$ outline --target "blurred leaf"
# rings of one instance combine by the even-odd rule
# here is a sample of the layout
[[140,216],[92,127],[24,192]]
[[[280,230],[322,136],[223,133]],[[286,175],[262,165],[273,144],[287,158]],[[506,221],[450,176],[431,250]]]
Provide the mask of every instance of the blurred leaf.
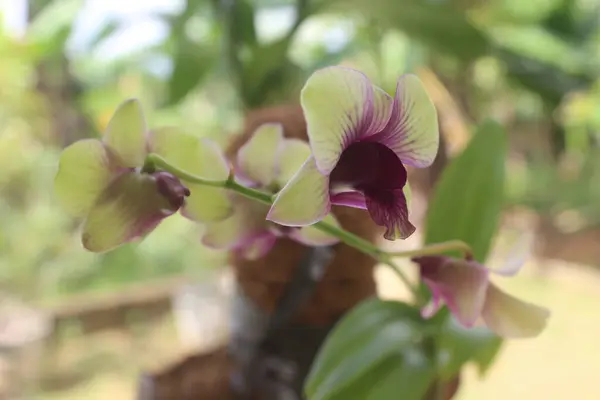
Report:
[[500,349],[502,344],[502,339],[485,327],[481,327],[467,328],[458,323],[451,315],[446,321],[440,336],[438,345],[442,378],[447,379],[451,379],[459,372],[463,365],[469,361],[473,361],[478,367],[481,375],[485,373]]
[[334,400],[360,399],[369,400],[387,400],[397,398],[400,391],[402,394],[402,400],[422,400],[428,390],[435,375],[435,369],[432,360],[428,358],[424,350],[414,344],[411,348],[395,351],[385,360],[336,394],[327,398]]
[[103,41],[109,37],[116,32],[119,27],[119,23],[115,20],[111,20],[107,23],[106,23],[94,38],[91,41],[89,46],[93,48],[97,46]]
[[[432,375],[427,357],[413,347],[420,336],[419,326],[421,319],[418,311],[403,303],[373,299],[369,299],[355,307],[336,326],[326,340],[315,360],[306,382],[305,389],[308,398],[312,400],[339,399],[347,399],[350,390],[352,398],[379,399],[395,385],[395,389],[418,395],[422,390],[426,390]],[[404,380],[408,386],[397,386]],[[374,391],[375,384],[384,386]],[[420,397],[402,397],[406,399],[420,399]],[[355,391],[366,394],[357,397]]]
[[480,30],[470,22],[464,13],[447,2],[427,2],[419,0],[338,0],[334,2],[340,10],[355,12],[362,17],[371,18],[376,25],[385,29],[398,29],[404,32],[412,38],[423,43],[440,52],[456,56],[465,60],[471,60],[485,54],[488,50],[488,43],[486,38]]
[[244,64],[242,73],[243,77],[242,82],[244,83],[243,92],[244,103],[251,108],[260,106],[270,91],[280,86],[284,81],[287,69],[293,66],[287,57],[288,50],[291,42],[291,38],[287,36],[272,43],[255,48],[249,61]]
[[498,49],[496,55],[506,63],[509,78],[523,86],[523,87],[540,95],[551,108],[558,106],[564,96],[570,92],[583,88],[589,85],[591,79],[583,74],[579,73],[568,73],[552,65],[526,55],[521,54],[509,49]]
[[479,126],[475,134],[462,154],[455,158],[445,170],[436,186],[434,195],[430,203],[427,219],[425,243],[429,244],[451,240],[462,240],[471,246],[476,260],[484,263],[497,228],[502,207],[505,175],[504,166],[507,145],[505,132],[499,124],[489,120]]
[[483,11],[485,15],[487,23],[492,23],[507,22],[524,24],[527,23],[531,24],[542,21],[546,18],[563,3],[563,0],[531,0],[524,2],[517,0],[495,0],[487,3]]
[[[488,254],[498,225],[504,198],[505,162],[507,147],[507,140],[503,127],[489,119],[479,126],[466,149],[448,165],[436,186],[434,195],[430,203],[427,219],[425,244],[453,240],[463,240],[471,246],[475,259],[483,263]],[[442,348],[442,355],[446,357],[443,374],[446,379],[453,378],[465,362],[473,359],[480,364],[482,371],[491,363],[502,341],[484,328],[468,329],[457,327],[447,309],[443,308],[434,319],[442,323],[437,346]],[[421,292],[429,298],[430,293],[422,283]]]
[[238,0],[235,9],[235,13],[233,16],[233,21],[232,38],[236,43],[240,44],[242,43],[252,47],[256,44],[257,40],[254,19],[254,10],[250,1],[246,0]]
[[190,93],[202,80],[212,68],[216,60],[213,51],[206,46],[199,45],[193,42],[183,35],[178,38],[173,59],[174,65],[168,86],[168,98],[165,105],[172,105],[177,103]]
[[58,1],[48,2],[35,16],[29,24],[28,31],[28,36],[31,41],[37,45],[41,56],[57,53],[62,51],[68,38],[70,35],[73,23],[82,8],[83,0],[62,0]]

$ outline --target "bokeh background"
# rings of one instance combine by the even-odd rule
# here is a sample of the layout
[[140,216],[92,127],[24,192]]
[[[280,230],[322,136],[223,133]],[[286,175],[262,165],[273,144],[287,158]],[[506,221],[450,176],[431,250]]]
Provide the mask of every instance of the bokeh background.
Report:
[[[526,244],[529,260],[520,277],[501,283],[503,287],[553,309],[549,329],[535,340],[507,342],[496,362],[483,377],[470,370],[457,398],[464,400],[529,399],[596,399],[600,365],[600,289],[600,0],[137,0],[3,0],[0,4],[0,246],[0,388],[17,388],[33,399],[132,399],[138,372],[166,365],[185,353],[218,342],[226,330],[225,308],[228,283],[225,255],[200,246],[200,228],[178,216],[168,219],[144,241],[98,256],[81,248],[78,227],[57,205],[51,192],[59,151],[76,140],[101,134],[117,104],[130,96],[142,99],[150,125],[175,125],[224,145],[240,128],[246,112],[269,105],[296,103],[304,80],[318,67],[340,63],[362,70],[387,91],[393,92],[400,73],[418,73],[438,107],[443,141],[441,161],[425,174],[415,176],[415,219],[422,217],[434,178],[468,142],[475,124],[490,116],[503,124],[510,138],[503,224],[497,236],[496,259],[500,262],[515,240]],[[403,297],[402,290],[384,269],[378,274],[381,293],[387,297]],[[398,246],[410,247],[419,242],[419,234]]]

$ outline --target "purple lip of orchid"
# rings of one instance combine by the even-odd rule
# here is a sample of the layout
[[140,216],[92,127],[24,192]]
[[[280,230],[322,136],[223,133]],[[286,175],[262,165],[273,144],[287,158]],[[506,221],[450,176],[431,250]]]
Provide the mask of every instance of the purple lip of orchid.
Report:
[[[367,209],[375,223],[381,226],[393,225],[394,223],[391,219],[400,217],[405,221],[400,238],[405,238],[414,233],[415,228],[408,220],[408,214],[405,197],[403,190],[407,182],[407,171],[398,156],[387,146],[372,140],[371,136],[351,144],[343,151],[337,164],[330,175],[330,190],[338,186],[348,186],[364,195],[364,201],[352,204],[347,201],[348,192],[341,196],[332,196],[332,204],[344,205]],[[394,232],[388,230],[383,237],[393,240]]]
[[179,210],[185,204],[185,198],[190,196],[191,192],[188,188],[184,186],[178,178],[171,174],[166,172],[159,172],[151,174],[156,181],[156,182],[159,193],[166,198],[174,211]]

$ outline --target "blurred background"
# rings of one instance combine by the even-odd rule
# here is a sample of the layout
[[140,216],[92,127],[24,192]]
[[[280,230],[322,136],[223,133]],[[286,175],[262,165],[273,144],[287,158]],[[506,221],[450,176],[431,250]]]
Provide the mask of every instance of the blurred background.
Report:
[[[299,91],[312,70],[328,65],[343,64],[360,69],[391,94],[398,76],[408,71],[419,74],[438,108],[443,139],[442,154],[432,169],[412,178],[419,201],[413,214],[422,216],[432,184],[447,162],[468,143],[474,124],[490,116],[502,123],[510,137],[503,225],[498,235],[496,257],[501,259],[511,238],[527,236],[530,259],[520,277],[501,283],[513,292],[553,309],[549,328],[538,340],[507,342],[497,361],[483,378],[471,370],[457,398],[467,400],[597,398],[600,321],[600,163],[600,0],[143,0],[1,0],[0,5],[0,373],[0,390],[19,390],[36,399],[132,399],[139,370],[164,366],[184,353],[219,340],[225,328],[225,299],[228,283],[225,255],[201,247],[198,227],[178,216],[168,219],[144,241],[99,256],[87,252],[80,245],[78,226],[58,207],[51,193],[59,152],[75,140],[100,135],[117,105],[127,97],[141,98],[151,126],[177,125],[196,135],[213,138],[223,145],[241,128],[246,113],[268,105],[297,103]],[[382,294],[391,298],[404,295],[384,270],[378,275]],[[420,240],[417,234],[399,246],[414,246]],[[194,315],[183,312],[198,304]]]

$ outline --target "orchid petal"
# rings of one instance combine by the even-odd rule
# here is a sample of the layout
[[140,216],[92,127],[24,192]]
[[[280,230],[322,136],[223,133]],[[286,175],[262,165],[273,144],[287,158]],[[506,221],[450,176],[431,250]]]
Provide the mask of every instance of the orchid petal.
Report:
[[233,210],[233,206],[229,198],[226,190],[221,188],[195,184],[186,184],[191,194],[187,199],[185,204],[182,209],[182,215],[192,220],[205,223],[213,222],[222,220],[230,216]]
[[495,286],[490,284],[488,288],[486,301],[483,309],[482,316],[487,326],[496,333],[502,337],[515,338],[521,338],[534,337],[540,334],[546,326],[549,313],[547,309],[520,300],[513,296],[506,293]]
[[285,139],[283,142],[279,150],[278,157],[278,165],[277,182],[282,188],[296,174],[306,160],[310,157],[311,153],[310,146],[304,141],[297,139]]
[[502,267],[491,270],[496,274],[508,277],[516,275],[524,265],[527,259],[530,255],[533,237],[529,234],[522,234],[509,251]]
[[329,199],[329,184],[328,177],[321,174],[316,166],[315,160],[311,155],[297,172],[281,191],[277,194],[272,206],[267,215],[267,219],[281,225],[290,226],[302,226],[311,225],[321,220],[329,213],[331,206]]
[[116,110],[108,124],[107,130],[103,139],[107,146],[118,155],[121,166],[131,168],[142,167],[147,152],[146,145],[146,124],[141,105],[139,101],[135,99],[130,99],[121,104]]
[[61,154],[57,173],[54,184],[54,189],[58,200],[65,209],[75,217],[83,217],[90,210],[102,191],[109,183],[113,177],[115,172],[110,164],[110,160],[105,147],[100,141],[93,139],[79,140],[66,148]]
[[409,221],[408,214],[408,204],[403,189],[397,189],[393,190],[369,190],[365,191],[366,203],[367,209],[373,221],[377,224],[386,228],[386,232],[384,234],[384,238],[388,240],[405,239],[414,233],[416,229],[414,225]]
[[[299,242],[308,246],[328,246],[339,242],[339,238],[331,235],[320,230],[313,225],[311,225],[296,229],[290,230],[289,237]],[[341,227],[335,216],[329,213],[322,221],[341,229]]]
[[443,257],[429,256],[414,259],[421,267],[421,275],[423,280],[432,291],[434,307],[442,300],[446,303],[450,310],[462,324],[469,327],[474,325],[481,314],[485,302],[489,273],[484,267],[472,262],[468,262],[460,260],[449,260]]
[[237,161],[243,175],[252,181],[260,184],[264,187],[269,186],[273,181],[275,177],[277,152],[283,139],[283,128],[281,124],[273,123],[267,123],[258,127],[249,140],[238,150]]
[[202,243],[209,247],[220,249],[230,249],[242,246],[246,243],[249,243],[257,233],[266,230],[266,225],[265,216],[269,207],[262,204],[254,202],[237,195],[233,195],[233,199],[235,203],[235,207],[231,215],[226,219],[213,223],[207,224],[205,232],[202,239]]
[[344,148],[359,138],[371,135],[381,130],[387,123],[390,112],[388,95],[380,89],[375,89],[368,78],[362,73],[352,69],[341,67],[328,67],[312,73],[301,92],[301,103],[307,124],[308,134],[313,154],[318,168],[322,173],[327,174],[334,168]]
[[214,142],[208,139],[199,138],[195,136],[181,132],[175,128],[161,128],[152,132],[150,141],[151,143],[151,151],[166,159],[171,164],[180,169],[205,179],[216,180],[226,180],[229,174],[229,167],[224,155],[218,145]]
[[273,247],[277,239],[277,237],[270,232],[266,231],[262,233],[253,237],[251,241],[241,247],[240,248],[240,252],[245,259],[251,260],[255,260],[264,257]]
[[110,250],[120,245],[146,235],[158,225],[161,220],[177,211],[169,203],[168,199],[159,193],[156,179],[149,174],[126,173],[117,178],[102,194],[89,213],[83,227],[82,242],[85,248],[94,252],[102,252]]
[[331,196],[331,203],[335,205],[347,206],[349,207],[361,209],[367,209],[366,200],[364,194],[360,192],[356,191],[351,191],[347,192],[342,192],[335,194]]
[[408,74],[399,79],[389,122],[382,132],[372,137],[371,140],[375,140],[391,148],[406,165],[421,168],[427,167],[432,164],[437,154],[439,143],[439,133],[437,113],[434,105],[418,77]]

